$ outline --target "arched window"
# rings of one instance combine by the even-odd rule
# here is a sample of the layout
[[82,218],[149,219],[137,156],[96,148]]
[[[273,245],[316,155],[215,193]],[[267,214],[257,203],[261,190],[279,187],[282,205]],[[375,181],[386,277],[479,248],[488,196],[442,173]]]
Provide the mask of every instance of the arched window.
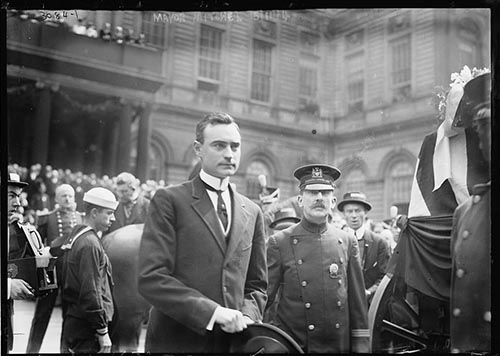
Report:
[[347,174],[343,180],[344,181],[343,188],[343,193],[351,191],[356,191],[365,192],[365,183],[366,179],[364,173],[361,168],[355,168],[347,173]]
[[411,191],[412,182],[413,182],[414,167],[409,163],[405,161],[398,161],[389,168],[386,179],[387,205],[387,215],[389,212],[390,206],[398,206],[398,214],[407,214]]
[[246,170],[246,195],[251,199],[258,199],[262,189],[260,185],[258,180],[258,176],[262,174],[266,177],[267,184],[270,185],[271,181],[271,171],[266,163],[260,160],[253,160],[248,166]]
[[151,179],[157,181],[161,179],[165,179],[163,170],[164,166],[165,157],[164,157],[162,149],[156,144],[154,142],[150,145],[149,156],[149,171],[147,176]]

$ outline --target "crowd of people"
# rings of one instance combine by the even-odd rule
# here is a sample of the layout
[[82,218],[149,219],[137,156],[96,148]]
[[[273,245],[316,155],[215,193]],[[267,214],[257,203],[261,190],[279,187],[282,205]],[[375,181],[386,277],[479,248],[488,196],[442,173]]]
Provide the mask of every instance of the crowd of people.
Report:
[[[147,38],[144,33],[136,34],[132,28],[125,28],[121,26],[117,26],[113,29],[109,22],[105,22],[102,28],[98,29],[94,23],[83,18],[78,18],[77,12],[78,10],[51,11],[19,10],[12,9],[8,12],[14,15],[25,21],[30,21],[34,23],[41,23],[64,27],[67,30],[79,35],[86,36],[92,38],[99,38],[104,41],[114,42],[118,44],[127,44],[146,45]],[[72,25],[69,25],[67,20],[68,16],[77,18],[76,22]]]
[[[37,259],[36,267],[50,269],[49,261],[56,259],[61,271],[58,280],[62,295],[63,313],[61,352],[109,352],[137,351],[141,325],[147,320],[145,352],[162,353],[271,353],[275,352],[338,353],[370,353],[369,308],[385,274],[393,248],[391,240],[383,236],[392,226],[368,221],[373,205],[363,192],[347,191],[337,203],[334,183],[342,174],[335,166],[318,163],[297,167],[294,172],[299,192],[291,206],[282,205],[270,214],[269,206],[259,205],[236,191],[229,180],[239,168],[242,140],[238,125],[228,113],[208,113],[196,126],[193,149],[200,162],[200,170],[184,183],[166,186],[165,182],[140,182],[131,173],[123,172],[114,177],[90,175],[35,165],[28,169],[15,165],[9,166],[9,260],[30,256]],[[489,254],[489,196],[490,182],[475,186],[473,196],[457,209],[452,231],[451,350],[472,352],[487,351],[491,348],[491,302],[487,293],[491,277],[487,263]],[[30,334],[28,353],[38,353],[53,306],[52,299],[21,279],[11,275],[8,283],[9,311],[13,300],[39,296]],[[469,118],[471,126],[477,132],[483,152],[489,151],[491,141],[489,121],[491,117],[487,100],[480,95],[475,99],[482,107],[472,110],[469,97]],[[147,303],[148,317],[141,312],[129,315],[131,307],[118,303],[121,282]],[[134,229],[127,238],[114,240],[113,252],[120,251],[136,237],[136,251],[124,256],[109,254],[110,240],[130,225]],[[26,190],[26,210],[38,210],[35,227],[20,222],[22,189]],[[470,234],[477,234],[485,241],[478,250],[471,248]],[[115,272],[125,264],[130,268],[122,281]]]

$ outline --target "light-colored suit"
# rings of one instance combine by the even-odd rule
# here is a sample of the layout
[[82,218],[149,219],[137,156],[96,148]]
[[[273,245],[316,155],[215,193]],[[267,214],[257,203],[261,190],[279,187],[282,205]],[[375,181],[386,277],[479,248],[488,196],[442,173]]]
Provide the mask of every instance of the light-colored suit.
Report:
[[201,180],[199,175],[191,181],[157,191],[151,202],[141,242],[139,261],[139,291],[152,305],[146,340],[146,352],[228,352],[227,346],[222,341],[228,339],[216,324],[212,332],[206,329],[218,305],[239,310],[254,320],[261,320],[264,307],[266,303],[267,273],[265,239],[262,213],[257,205],[238,193],[230,186],[232,201],[232,224],[227,243],[213,205]]

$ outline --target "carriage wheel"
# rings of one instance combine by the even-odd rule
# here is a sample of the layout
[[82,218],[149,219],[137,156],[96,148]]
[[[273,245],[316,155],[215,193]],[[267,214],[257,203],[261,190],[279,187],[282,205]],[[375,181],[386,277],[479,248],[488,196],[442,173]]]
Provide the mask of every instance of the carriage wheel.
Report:
[[406,286],[400,278],[394,277],[390,274],[386,274],[383,278],[373,298],[368,314],[370,333],[370,341],[372,352],[383,353],[414,353],[429,349],[432,342],[419,328],[419,317],[411,297],[406,291]]

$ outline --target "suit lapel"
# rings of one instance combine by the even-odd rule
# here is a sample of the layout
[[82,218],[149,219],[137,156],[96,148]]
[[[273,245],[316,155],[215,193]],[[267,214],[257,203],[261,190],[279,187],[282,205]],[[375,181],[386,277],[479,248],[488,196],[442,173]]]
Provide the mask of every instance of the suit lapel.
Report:
[[206,225],[222,252],[225,253],[226,249],[226,243],[224,234],[221,227],[213,205],[207,193],[199,176],[197,176],[192,182],[192,195],[194,199],[192,206],[193,208]]
[[244,201],[241,196],[237,193],[231,184],[229,190],[230,188],[232,199],[232,225],[230,231],[229,230],[230,235],[229,242],[226,253],[226,257],[232,255],[239,245],[244,236],[245,236],[248,225],[249,213],[246,208],[246,205]]
[[366,230],[363,237],[364,237],[364,253],[365,255],[363,269],[367,269],[370,268],[370,264],[373,263],[373,256],[376,251],[375,251],[370,247],[373,243],[373,241],[371,233],[367,230]]

